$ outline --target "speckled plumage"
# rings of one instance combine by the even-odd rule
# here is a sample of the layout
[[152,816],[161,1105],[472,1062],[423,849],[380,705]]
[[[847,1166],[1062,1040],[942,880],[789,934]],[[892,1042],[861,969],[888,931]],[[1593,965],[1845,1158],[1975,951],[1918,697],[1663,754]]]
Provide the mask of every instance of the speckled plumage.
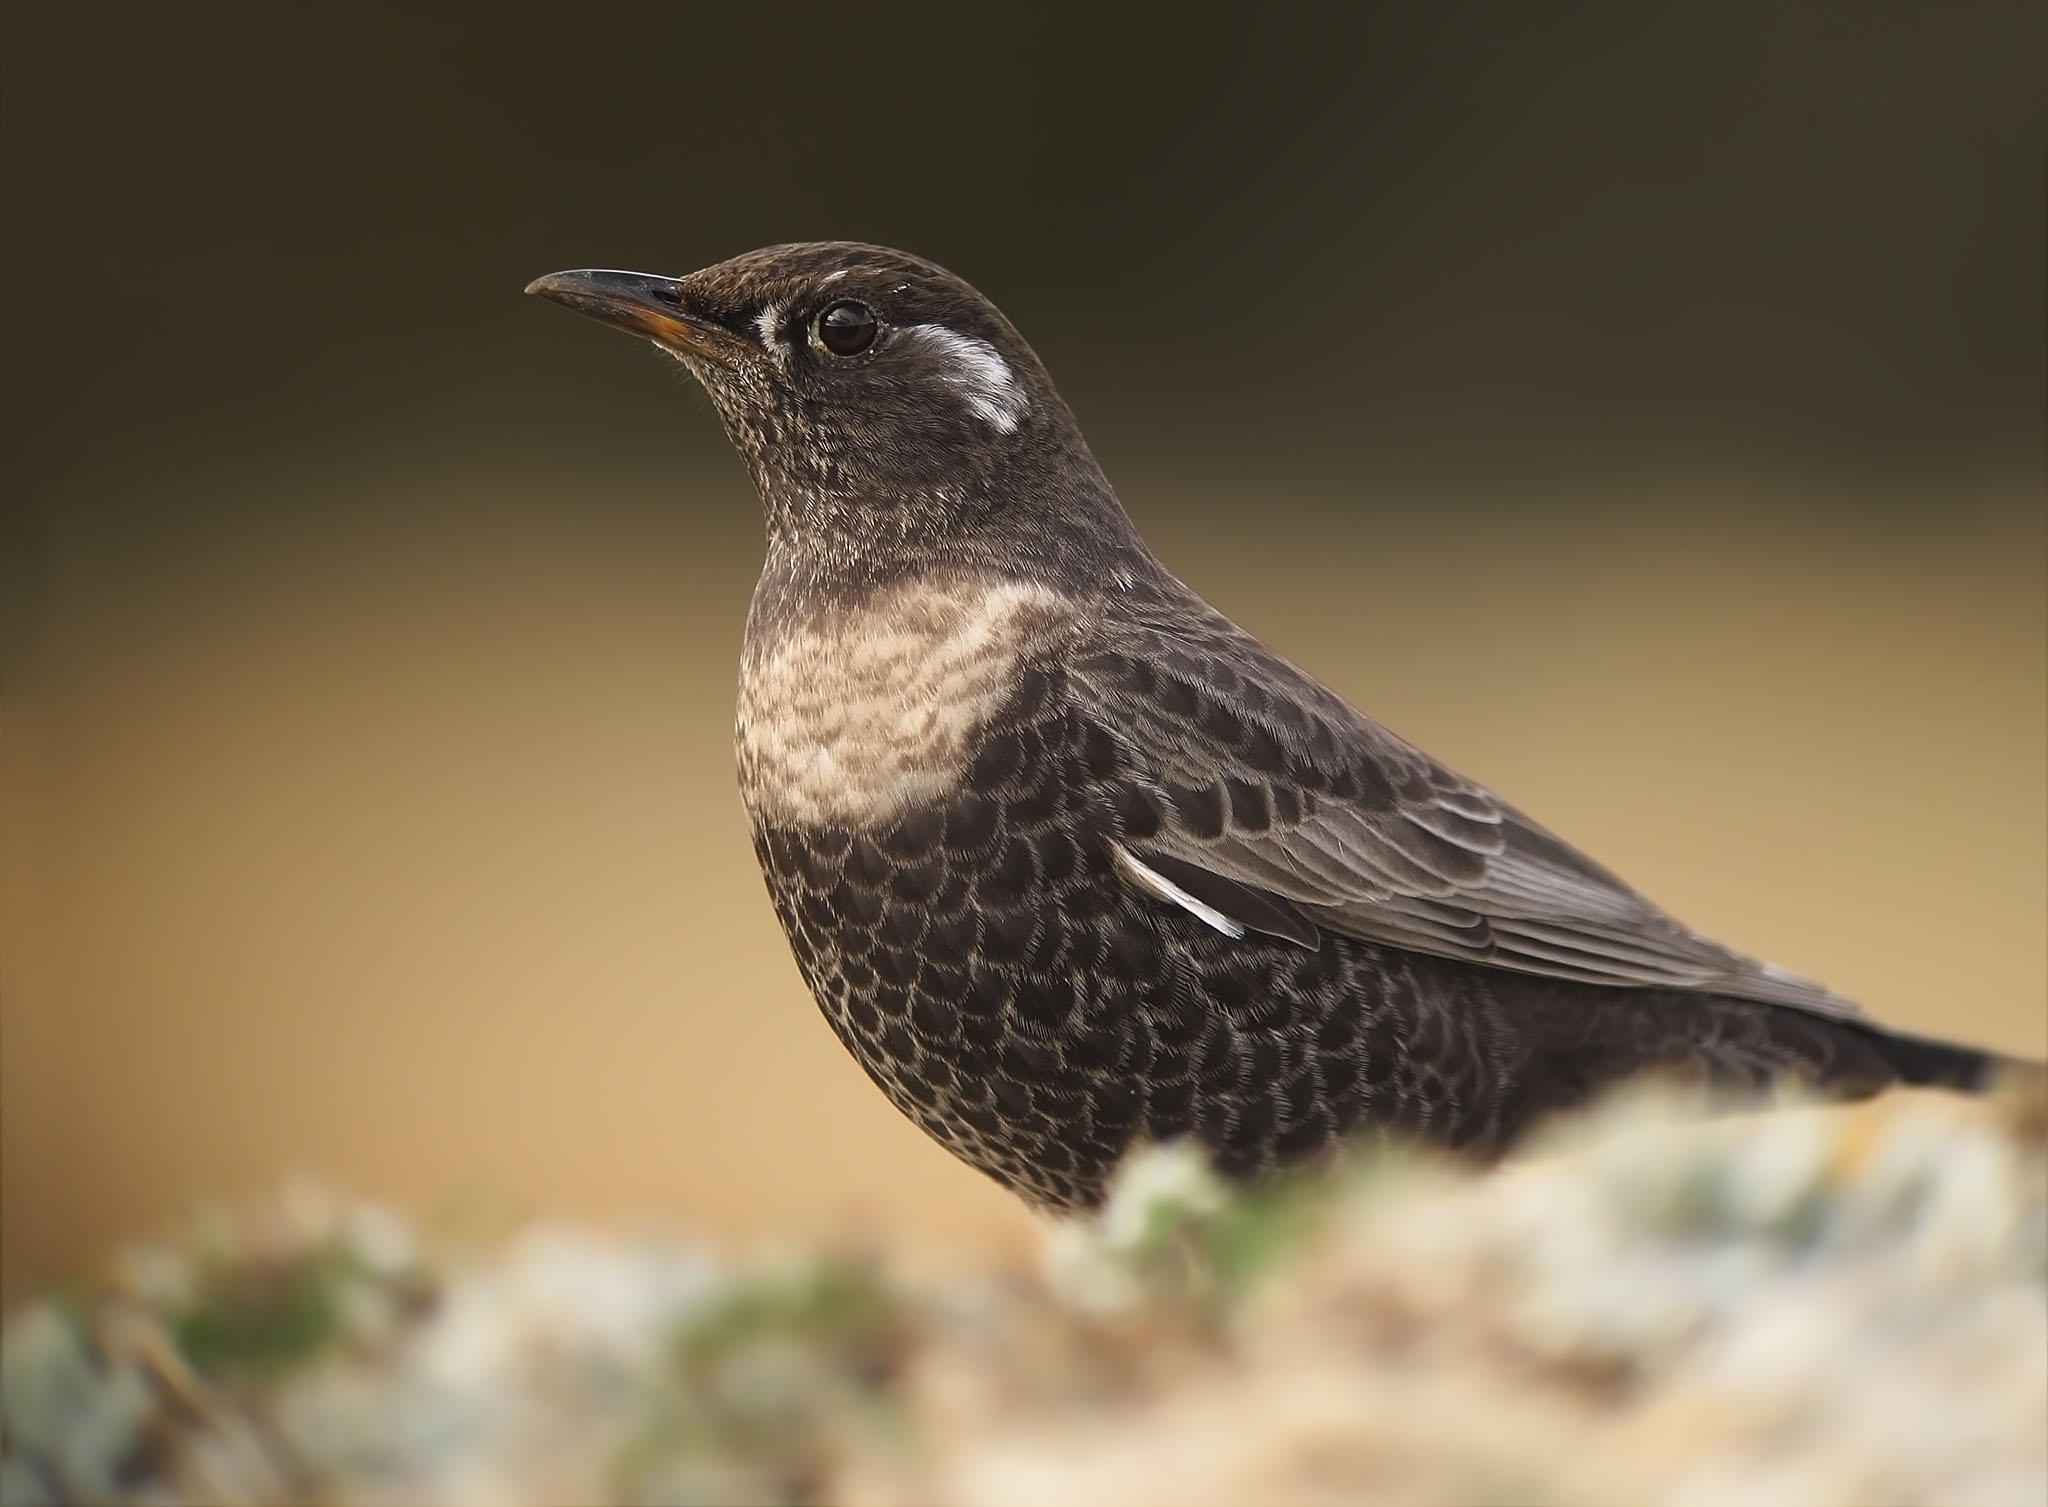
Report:
[[[534,289],[652,338],[702,379],[763,495],[770,541],[742,652],[737,736],[741,784],[770,893],[806,981],[841,1040],[896,1105],[955,1153],[1043,1207],[1091,1207],[1134,1142],[1194,1136],[1229,1174],[1251,1175],[1318,1155],[1366,1128],[1413,1132],[1454,1148],[1498,1152],[1532,1121],[1632,1072],[1655,1066],[1753,1087],[1786,1072],[1849,1093],[1896,1081],[1976,1083],[1985,1054],[1889,1034],[1826,990],[1701,938],[1500,800],[1393,736],[1202,601],[1154,559],[1129,523],[1042,366],[994,307],[940,268],[879,248],[827,243],[767,249],[678,280],[609,273],[557,274]],[[826,341],[825,312],[848,308],[840,324],[872,342],[840,355]]]

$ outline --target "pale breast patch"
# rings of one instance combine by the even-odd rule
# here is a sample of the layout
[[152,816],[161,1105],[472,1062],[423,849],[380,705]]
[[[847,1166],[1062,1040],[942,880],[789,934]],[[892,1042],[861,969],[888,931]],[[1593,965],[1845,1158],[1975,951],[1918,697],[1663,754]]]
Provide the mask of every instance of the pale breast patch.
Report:
[[736,730],[742,792],[755,819],[779,824],[873,826],[951,790],[969,763],[974,736],[1012,692],[1018,660],[1045,647],[1073,617],[1073,605],[1057,592],[1031,583],[984,580],[918,584],[886,591],[857,607],[841,609],[747,646],[743,654]]

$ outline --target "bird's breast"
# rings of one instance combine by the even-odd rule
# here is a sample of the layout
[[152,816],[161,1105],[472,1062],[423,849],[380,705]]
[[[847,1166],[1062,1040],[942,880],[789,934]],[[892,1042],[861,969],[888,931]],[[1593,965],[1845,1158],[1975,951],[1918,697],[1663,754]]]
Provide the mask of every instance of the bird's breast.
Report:
[[1070,598],[1036,583],[980,577],[895,584],[862,599],[767,623],[751,622],[742,657],[735,738],[742,794],[757,825],[875,827],[954,788],[971,759],[976,735],[1007,700],[1022,662],[1050,651],[1071,628],[1077,612]]

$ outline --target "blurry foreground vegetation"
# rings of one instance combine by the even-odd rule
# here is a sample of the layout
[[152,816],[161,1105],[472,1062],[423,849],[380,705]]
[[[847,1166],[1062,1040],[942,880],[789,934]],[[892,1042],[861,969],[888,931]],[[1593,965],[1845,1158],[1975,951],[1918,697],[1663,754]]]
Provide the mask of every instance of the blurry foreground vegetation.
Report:
[[35,1302],[8,1317],[0,1373],[3,1502],[676,1503],[1717,1503],[2029,1503],[2048,1500],[2048,1120],[2038,1095],[1977,1102],[1924,1094],[1699,1123],[1688,1104],[1647,1090],[1593,1115],[1513,1167],[1482,1178],[1407,1152],[1376,1149],[1335,1174],[1235,1197],[1173,1148],[1134,1161],[1102,1219],[1052,1231],[1040,1268],[913,1281],[874,1256],[845,1251],[735,1259],[692,1248],[537,1226],[489,1249],[458,1249],[382,1210],[299,1189],[260,1209],[199,1217],[178,1237],[126,1252],[101,1284]]

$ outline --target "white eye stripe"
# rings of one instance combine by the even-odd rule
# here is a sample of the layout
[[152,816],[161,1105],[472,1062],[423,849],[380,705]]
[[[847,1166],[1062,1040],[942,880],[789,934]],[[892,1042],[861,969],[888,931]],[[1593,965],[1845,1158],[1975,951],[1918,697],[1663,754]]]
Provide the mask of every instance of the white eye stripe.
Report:
[[781,323],[787,311],[787,304],[777,301],[762,308],[756,316],[755,323],[762,347],[779,357],[787,354],[787,345],[781,334]]
[[989,343],[935,324],[906,325],[899,334],[922,342],[944,353],[949,360],[948,382],[975,415],[1003,434],[1015,431],[1030,406],[1028,397],[1010,366]]

